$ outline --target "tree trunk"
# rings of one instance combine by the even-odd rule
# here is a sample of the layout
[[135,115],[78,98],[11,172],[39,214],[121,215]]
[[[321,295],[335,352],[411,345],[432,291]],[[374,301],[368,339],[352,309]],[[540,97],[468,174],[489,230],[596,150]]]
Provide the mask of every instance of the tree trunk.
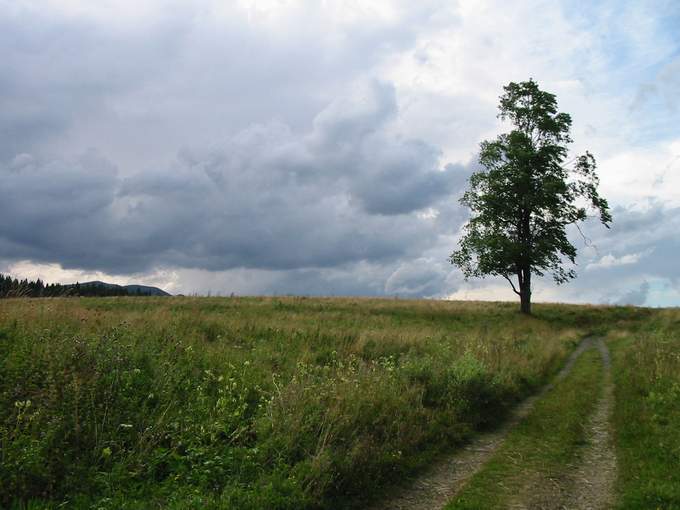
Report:
[[520,283],[520,309],[523,314],[531,314],[531,272],[529,268],[522,270],[523,276],[519,283]]

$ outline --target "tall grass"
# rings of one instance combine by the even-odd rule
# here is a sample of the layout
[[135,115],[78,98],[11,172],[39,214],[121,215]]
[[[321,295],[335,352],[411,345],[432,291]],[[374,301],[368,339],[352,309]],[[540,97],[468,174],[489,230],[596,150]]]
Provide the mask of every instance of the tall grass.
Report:
[[616,405],[614,416],[620,471],[618,488],[621,495],[619,508],[636,509],[656,508],[680,509],[680,336],[680,309],[659,310],[650,321],[635,331],[616,329],[609,335],[615,348],[614,355]]
[[78,298],[3,301],[0,309],[0,506],[67,505],[77,508],[335,508],[356,505],[444,449],[453,448],[474,431],[497,423],[510,405],[542,384],[556,369],[580,337],[603,322],[626,318],[625,312],[598,307],[536,306],[536,318],[519,317],[512,304],[350,299],[265,298]]

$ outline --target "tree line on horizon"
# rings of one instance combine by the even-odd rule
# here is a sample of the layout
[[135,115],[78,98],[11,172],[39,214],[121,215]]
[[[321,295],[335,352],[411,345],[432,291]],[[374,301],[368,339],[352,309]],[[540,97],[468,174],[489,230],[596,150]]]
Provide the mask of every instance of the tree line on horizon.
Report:
[[80,283],[63,285],[57,283],[47,284],[39,278],[35,281],[26,279],[19,280],[19,279],[0,273],[0,298],[9,298],[28,297],[32,298],[41,297],[96,297],[119,296],[145,296],[151,294],[139,290],[131,291],[123,287],[115,286],[109,286],[99,283],[90,283],[82,285]]

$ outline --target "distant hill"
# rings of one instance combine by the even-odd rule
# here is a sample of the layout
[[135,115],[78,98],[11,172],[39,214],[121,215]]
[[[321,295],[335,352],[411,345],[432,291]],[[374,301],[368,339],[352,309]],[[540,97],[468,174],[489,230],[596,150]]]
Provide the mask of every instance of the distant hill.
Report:
[[25,298],[48,297],[70,297],[74,296],[91,297],[122,296],[169,296],[172,295],[156,287],[133,284],[124,286],[98,281],[70,284],[47,284],[40,279],[31,282],[25,278],[21,280],[0,273],[0,298]]
[[[139,295],[158,296],[170,296],[172,295],[159,288],[155,287],[135,284],[125,285],[121,286],[121,285],[98,281],[92,281],[88,282],[79,283],[80,288],[102,286],[108,289],[117,289],[126,290],[130,295],[141,294]],[[70,284],[66,287],[72,287],[76,284]]]

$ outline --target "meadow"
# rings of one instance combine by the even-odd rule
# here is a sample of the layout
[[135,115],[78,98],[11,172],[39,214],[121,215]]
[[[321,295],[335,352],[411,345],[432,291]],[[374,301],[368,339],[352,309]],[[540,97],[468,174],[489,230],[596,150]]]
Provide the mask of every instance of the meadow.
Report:
[[[617,393],[615,417],[623,467],[619,487],[625,501],[652,501],[656,496],[680,502],[670,468],[680,453],[680,438],[672,426],[672,417],[680,417],[680,388],[676,312],[618,307],[537,304],[532,318],[517,314],[515,303],[492,303],[340,298],[111,298],[9,299],[0,301],[0,506],[12,508],[236,508],[243,509],[358,508],[388,492],[395,483],[464,443],[470,436],[500,424],[512,406],[547,383],[584,335],[607,334],[613,350]],[[639,450],[637,433],[649,439],[659,458],[651,460]],[[646,469],[648,479],[641,481],[633,470]]]
[[614,366],[616,406],[613,418],[620,472],[617,487],[620,498],[620,508],[640,508],[680,509],[680,308],[657,310],[648,321],[633,328],[615,328],[610,331],[609,338],[614,358]]

